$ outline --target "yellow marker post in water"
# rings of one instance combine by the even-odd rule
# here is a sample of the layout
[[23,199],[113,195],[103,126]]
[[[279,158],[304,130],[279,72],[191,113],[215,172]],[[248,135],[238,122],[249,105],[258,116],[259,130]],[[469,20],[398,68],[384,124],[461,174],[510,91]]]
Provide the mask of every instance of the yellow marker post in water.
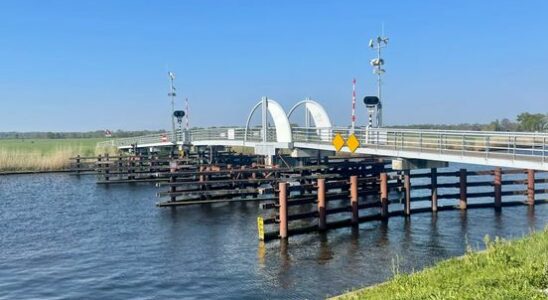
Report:
[[264,222],[263,218],[259,216],[257,219],[258,232],[259,240],[264,240]]

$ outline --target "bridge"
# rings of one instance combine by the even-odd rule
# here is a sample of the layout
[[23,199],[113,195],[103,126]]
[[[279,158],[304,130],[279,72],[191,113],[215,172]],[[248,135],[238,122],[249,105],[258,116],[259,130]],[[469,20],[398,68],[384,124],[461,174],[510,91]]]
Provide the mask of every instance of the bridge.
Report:
[[[115,139],[101,143],[97,146],[114,147],[123,150],[138,148],[201,146],[249,147],[254,149],[255,154],[265,156],[266,161],[271,161],[281,150],[290,152],[292,157],[304,157],[318,155],[323,152],[339,151],[394,158],[404,164],[424,161],[466,163],[480,165],[548,171],[547,157],[548,153],[548,133],[502,132],[381,128],[361,127],[355,128],[333,126],[327,112],[318,102],[308,98],[297,103],[286,113],[282,106],[274,100],[264,97],[252,108],[244,127],[235,127],[196,128],[187,130],[128,138]],[[297,108],[305,108],[305,125],[301,127],[292,125],[290,121]],[[259,108],[261,109],[261,126],[250,127],[250,121]],[[339,145],[333,140],[339,140]]]

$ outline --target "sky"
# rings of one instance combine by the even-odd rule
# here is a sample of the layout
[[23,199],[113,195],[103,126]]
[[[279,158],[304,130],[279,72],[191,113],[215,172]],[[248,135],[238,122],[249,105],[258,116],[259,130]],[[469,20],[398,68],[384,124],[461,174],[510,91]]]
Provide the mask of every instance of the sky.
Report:
[[[376,79],[368,62],[376,53],[367,47],[369,39],[380,34],[382,26],[390,40],[384,54],[386,72],[383,85],[384,121],[387,125],[426,123],[488,122],[496,119],[513,118],[522,111],[548,113],[548,1],[267,1],[206,0],[184,1],[83,1],[0,1],[0,131],[61,131],[167,129],[171,127],[168,70],[176,74],[177,108],[184,109],[184,98],[189,98],[191,126],[243,125],[251,108],[264,96],[276,100],[287,110],[300,100],[310,97],[323,105],[336,125],[349,125],[351,110],[352,79],[356,77],[358,99],[376,93]],[[366,123],[365,106],[359,101],[358,106],[358,124]]]

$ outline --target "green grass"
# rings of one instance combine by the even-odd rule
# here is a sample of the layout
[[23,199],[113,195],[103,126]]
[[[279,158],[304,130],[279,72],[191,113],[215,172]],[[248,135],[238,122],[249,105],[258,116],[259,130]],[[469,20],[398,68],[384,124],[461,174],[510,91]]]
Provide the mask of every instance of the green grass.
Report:
[[391,280],[383,284],[342,295],[337,299],[503,299],[548,299],[548,227],[542,231],[532,234],[522,239],[509,242],[498,238],[493,241],[486,237],[486,250],[479,252],[469,252],[464,257],[450,259],[439,263],[435,266],[413,274],[398,274]]
[[95,156],[100,151],[105,151],[105,149],[96,149],[96,144],[105,139],[95,138],[88,138],[86,139],[0,139],[0,172],[25,171],[43,171],[60,170],[68,168],[70,164],[69,158],[79,154],[82,156]]

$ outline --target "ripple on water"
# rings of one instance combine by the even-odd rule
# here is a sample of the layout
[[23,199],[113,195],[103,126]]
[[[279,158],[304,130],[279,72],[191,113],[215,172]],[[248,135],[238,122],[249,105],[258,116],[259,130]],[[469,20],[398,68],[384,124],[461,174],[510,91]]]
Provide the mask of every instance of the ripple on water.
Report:
[[181,299],[227,298],[232,299],[280,298],[289,299],[318,298],[339,293],[352,288],[377,283],[392,276],[392,267],[397,260],[400,271],[410,271],[430,265],[441,259],[462,254],[467,244],[481,247],[483,235],[515,237],[528,233],[531,228],[539,229],[547,224],[548,205],[537,206],[533,214],[525,207],[504,208],[500,214],[490,209],[470,210],[464,214],[456,211],[440,212],[435,217],[430,214],[415,214],[410,219],[392,218],[388,223],[376,222],[361,224],[359,229],[342,228],[323,235],[313,234],[291,237],[288,245],[276,241],[262,245],[256,240],[256,218],[261,212],[254,203],[186,207],[174,211],[154,207],[156,189],[151,186],[103,186],[95,184],[93,177],[72,177],[65,174],[0,176],[0,299],[32,298],[55,299],[79,298],[92,299],[118,298]]

